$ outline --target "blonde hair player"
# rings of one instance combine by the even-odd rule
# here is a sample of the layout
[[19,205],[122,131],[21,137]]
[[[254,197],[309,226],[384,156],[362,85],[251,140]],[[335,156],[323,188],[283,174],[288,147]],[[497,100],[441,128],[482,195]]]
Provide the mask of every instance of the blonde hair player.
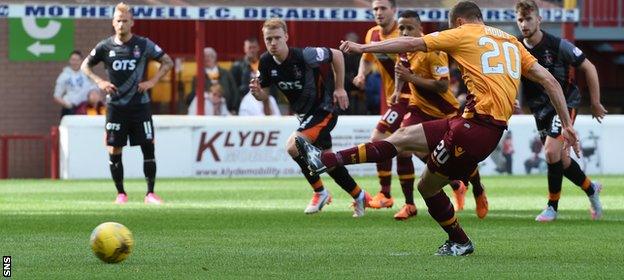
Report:
[[[134,24],[131,8],[123,2],[116,5],[113,15],[112,25],[116,34],[99,42],[82,63],[81,68],[85,74],[91,78],[106,95],[107,110],[106,119],[106,141],[109,158],[110,171],[118,193],[115,203],[124,205],[128,199],[123,183],[123,177],[122,150],[129,140],[131,146],[140,145],[144,160],[143,167],[147,185],[147,192],[143,202],[147,204],[162,204],[162,199],[154,193],[156,170],[156,164],[154,152],[154,130],[149,96],[147,92],[172,68],[173,63],[170,57],[157,45],[148,38],[134,35],[131,30]],[[161,63],[157,72],[151,79],[143,81],[144,71],[149,60],[155,60]],[[105,64],[108,77],[108,81],[93,73],[92,68],[101,62]]]

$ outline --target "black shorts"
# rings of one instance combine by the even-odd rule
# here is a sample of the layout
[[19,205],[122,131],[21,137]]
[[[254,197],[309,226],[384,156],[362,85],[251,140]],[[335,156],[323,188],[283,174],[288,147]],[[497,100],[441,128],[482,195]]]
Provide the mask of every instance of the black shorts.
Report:
[[[542,143],[545,143],[546,137],[549,136],[553,138],[557,138],[561,137],[562,129],[562,125],[559,117],[556,112],[551,112],[544,117],[535,119],[537,128],[541,139]],[[568,111],[573,125],[576,115],[576,108],[568,108]]]
[[330,132],[333,130],[337,122],[337,115],[322,109],[318,109],[311,114],[306,115],[302,118],[300,118],[300,125],[297,131],[303,134],[311,141],[313,145],[323,150],[331,149],[332,145],[332,140]]
[[121,147],[126,146],[129,138],[131,146],[153,143],[154,137],[154,130],[150,104],[120,106],[108,105],[106,117],[106,142],[108,146]]

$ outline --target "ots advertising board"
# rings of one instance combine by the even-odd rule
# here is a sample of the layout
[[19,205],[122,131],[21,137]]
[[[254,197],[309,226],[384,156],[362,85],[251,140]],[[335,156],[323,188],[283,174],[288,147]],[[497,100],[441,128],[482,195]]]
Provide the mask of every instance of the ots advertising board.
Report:
[[[374,16],[370,8],[332,7],[286,7],[264,6],[183,6],[137,5],[132,8],[135,19],[180,20],[263,20],[276,17],[286,20],[301,21],[373,21]],[[10,17],[19,18],[26,17],[49,18],[63,18],[78,19],[82,18],[95,19],[111,19],[113,12],[114,6],[104,5],[38,4],[12,4],[8,5],[0,5],[0,17]],[[577,22],[580,18],[578,9],[549,8],[540,9],[543,21],[548,22]],[[399,13],[403,9],[413,9],[418,12],[422,21],[427,22],[444,22],[448,21],[449,8],[440,8],[401,7]],[[484,8],[483,13],[485,22],[515,22],[515,9],[511,8]]]

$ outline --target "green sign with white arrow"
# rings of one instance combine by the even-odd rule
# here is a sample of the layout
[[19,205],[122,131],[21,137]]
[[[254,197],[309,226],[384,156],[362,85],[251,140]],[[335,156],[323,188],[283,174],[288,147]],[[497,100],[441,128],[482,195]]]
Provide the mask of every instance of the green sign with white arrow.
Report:
[[22,18],[9,18],[9,61],[66,61],[74,47],[74,21],[71,19],[45,19],[30,17]]

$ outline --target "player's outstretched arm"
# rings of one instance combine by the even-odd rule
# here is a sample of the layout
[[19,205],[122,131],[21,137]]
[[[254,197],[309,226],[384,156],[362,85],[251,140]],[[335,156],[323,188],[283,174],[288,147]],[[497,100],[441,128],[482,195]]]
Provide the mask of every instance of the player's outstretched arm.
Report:
[[563,129],[562,134],[565,140],[565,147],[572,146],[577,156],[580,156],[580,149],[577,135],[572,126],[572,123],[568,112],[566,103],[561,86],[548,70],[547,70],[538,63],[533,63],[530,69],[525,73],[522,74],[527,78],[542,85],[557,113],[562,123],[562,127]]
[[338,50],[334,49],[330,49],[332,56],[332,68],[333,70],[335,83],[334,88],[334,103],[337,103],[342,110],[348,109],[349,104],[349,100],[346,92],[344,88],[344,71],[345,73],[344,64],[344,58],[342,53]]
[[588,59],[585,59],[578,68],[580,70],[583,72],[586,78],[589,90],[592,116],[600,123],[605,116],[607,111],[603,106],[600,101],[600,93],[599,80],[596,68]]
[[420,51],[426,51],[426,46],[422,38],[406,37],[400,37],[382,41],[374,42],[367,44],[360,44],[349,41],[341,41],[340,50],[346,53],[400,53]]
[[88,57],[83,60],[83,61],[81,65],[81,71],[88,77],[95,82],[99,89],[103,91],[108,94],[114,94],[117,90],[117,88],[111,83],[110,82],[103,79],[97,75],[92,71],[92,67],[89,64],[89,57]]
[[173,62],[171,58],[171,57],[166,54],[163,54],[158,60],[161,64],[157,73],[150,79],[146,81],[139,83],[138,87],[138,91],[140,92],[144,92],[152,88],[163,76],[169,72],[169,71],[173,66]]

